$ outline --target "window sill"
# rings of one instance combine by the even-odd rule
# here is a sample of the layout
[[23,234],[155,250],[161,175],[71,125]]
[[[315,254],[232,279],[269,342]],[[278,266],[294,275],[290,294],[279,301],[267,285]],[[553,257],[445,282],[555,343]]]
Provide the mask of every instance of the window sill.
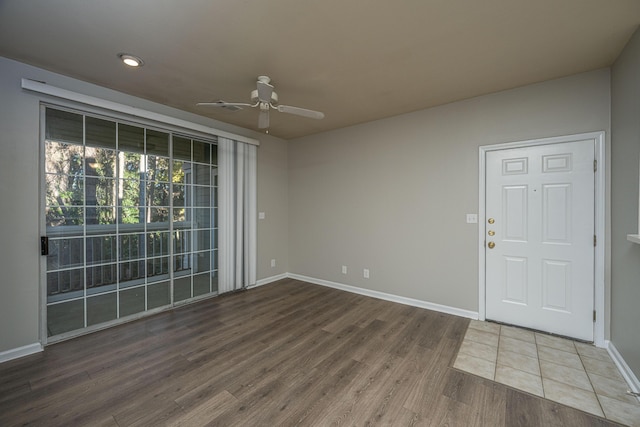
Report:
[[631,234],[627,235],[627,240],[637,244],[640,244],[640,234]]

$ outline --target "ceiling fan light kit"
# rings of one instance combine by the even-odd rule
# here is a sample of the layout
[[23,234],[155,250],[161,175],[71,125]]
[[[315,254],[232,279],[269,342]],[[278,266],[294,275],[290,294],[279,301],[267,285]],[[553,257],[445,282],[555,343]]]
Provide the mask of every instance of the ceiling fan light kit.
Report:
[[259,107],[260,111],[259,115],[258,124],[258,129],[267,129],[269,126],[269,111],[272,109],[282,113],[286,113],[314,119],[324,119],[324,113],[318,111],[297,107],[278,104],[278,95],[274,90],[274,86],[270,84],[271,80],[268,76],[259,76],[257,80],[257,88],[251,91],[250,98],[252,103],[244,103],[217,101],[218,102],[203,102],[196,104],[199,106],[210,106],[222,108],[232,111],[236,111],[242,109],[242,107],[250,107],[254,108]]

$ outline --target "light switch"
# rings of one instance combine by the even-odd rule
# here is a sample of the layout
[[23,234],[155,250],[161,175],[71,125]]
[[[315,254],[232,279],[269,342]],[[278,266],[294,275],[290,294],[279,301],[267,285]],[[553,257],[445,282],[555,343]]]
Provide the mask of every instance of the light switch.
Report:
[[265,219],[265,212],[259,212],[259,219]]
[[466,217],[466,222],[469,223],[477,223],[478,221],[477,214],[467,214]]

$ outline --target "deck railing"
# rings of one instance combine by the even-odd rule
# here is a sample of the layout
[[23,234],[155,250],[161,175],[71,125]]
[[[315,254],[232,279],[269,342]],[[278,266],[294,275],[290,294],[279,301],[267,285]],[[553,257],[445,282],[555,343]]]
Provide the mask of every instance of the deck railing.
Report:
[[189,221],[173,222],[173,230],[169,231],[169,222],[140,224],[68,226],[47,227],[50,249],[47,259],[47,293],[49,301],[73,298],[81,295],[86,285],[87,294],[106,292],[119,287],[130,287],[144,283],[169,279],[171,272],[176,275],[190,274],[194,267],[193,248],[197,248],[198,230],[192,230],[193,223]]

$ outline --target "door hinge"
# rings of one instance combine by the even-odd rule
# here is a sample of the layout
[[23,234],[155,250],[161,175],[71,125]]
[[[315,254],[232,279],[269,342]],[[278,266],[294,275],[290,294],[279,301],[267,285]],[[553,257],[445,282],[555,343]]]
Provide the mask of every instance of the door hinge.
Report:
[[593,244],[595,248],[597,244],[597,238],[595,234],[593,237]]
[[596,322],[596,310],[594,310],[593,313],[593,322]]
[[594,172],[597,172],[597,160],[594,160]]

